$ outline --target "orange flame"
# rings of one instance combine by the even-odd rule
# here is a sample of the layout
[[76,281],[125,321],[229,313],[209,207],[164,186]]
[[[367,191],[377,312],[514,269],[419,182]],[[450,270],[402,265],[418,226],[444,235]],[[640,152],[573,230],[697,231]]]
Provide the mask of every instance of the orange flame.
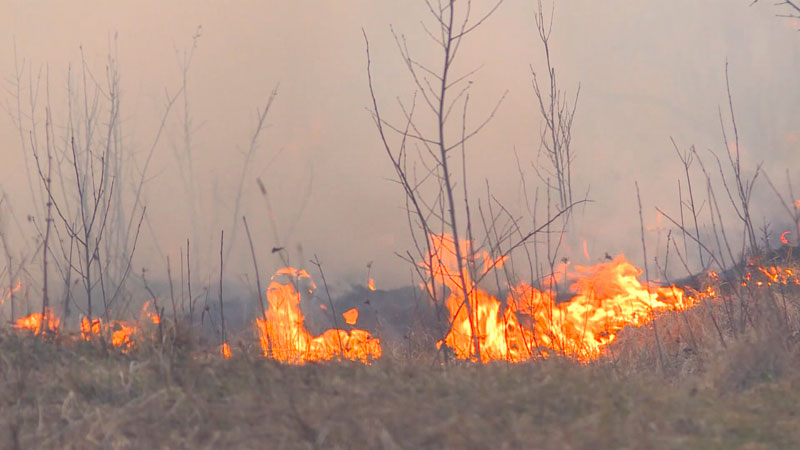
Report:
[[83,317],[80,323],[80,327],[82,338],[87,341],[91,340],[92,336],[99,336],[101,333],[101,325],[99,317],[95,319],[90,322],[87,317]]
[[158,311],[154,312],[149,311],[149,307],[151,303],[151,300],[147,300],[144,304],[142,308],[142,314],[146,316],[152,323],[158,325],[161,320],[160,315]]
[[788,231],[784,231],[780,236],[780,239],[783,244],[788,245],[789,243],[788,237],[791,233],[791,231],[787,230]]
[[41,312],[33,313],[25,317],[20,318],[12,325],[15,329],[32,331],[37,335],[41,333],[43,322],[51,332],[56,333],[60,326],[60,320],[50,308],[45,308],[44,317]]
[[[444,302],[450,312],[452,326],[443,343],[452,348],[458,358],[476,360],[478,353],[475,348],[476,334],[481,363],[495,360],[522,361],[538,356],[547,356],[550,351],[586,361],[599,357],[606,346],[615,340],[617,332],[628,325],[639,326],[651,321],[656,311],[686,309],[695,301],[685,296],[683,290],[676,287],[663,287],[641,283],[637,278],[642,272],[620,255],[612,261],[589,266],[576,266],[577,280],[569,287],[575,294],[568,302],[556,302],[552,290],[541,291],[523,282],[511,287],[504,312],[501,302],[478,287],[477,282],[470,277],[469,265],[465,262],[463,276],[457,276],[455,246],[451,235],[431,235],[432,267],[425,267],[434,278],[449,288],[449,296]],[[469,242],[460,242],[463,255],[468,254]],[[462,281],[466,282],[468,299],[465,303]],[[478,259],[485,259],[489,256],[484,252],[477,255]]]
[[352,326],[356,325],[358,319],[359,313],[359,311],[355,308],[349,309],[351,310],[346,311],[342,314],[344,319],[347,324]]
[[373,278],[369,278],[368,281],[367,286],[370,291],[374,291],[376,290],[374,280]]
[[11,298],[12,295],[21,289],[22,286],[21,281],[18,281],[16,285],[9,290],[4,296],[0,297],[0,306],[2,306],[7,299]]
[[115,347],[119,347],[125,350],[132,348],[134,344],[132,338],[137,334],[138,330],[137,326],[130,325],[120,321],[115,321],[110,324],[113,330],[111,336],[112,345]]
[[289,268],[282,268],[275,275],[288,275],[294,278],[294,283],[283,284],[273,279],[267,290],[267,298],[269,306],[264,319],[257,318],[256,323],[264,355],[280,361],[295,364],[303,364],[308,361],[322,361],[340,358],[360,361],[367,364],[381,356],[380,340],[371,336],[367,330],[353,329],[349,331],[337,329],[329,329],[319,336],[313,337],[306,329],[304,325],[305,318],[299,306],[301,297],[294,285],[302,278],[310,278],[306,271]]
[[[94,337],[98,337],[102,335],[110,336],[112,346],[119,348],[125,353],[135,346],[135,337],[141,334],[142,330],[137,324],[121,320],[115,320],[103,321],[99,318],[95,318],[90,322],[88,318],[82,317],[80,324],[81,337],[88,342]],[[156,325],[160,324],[160,315],[149,310],[152,301],[146,301],[141,310],[141,316]]]
[[227,342],[223,342],[220,347],[220,352],[223,357],[223,358],[228,359],[231,357],[231,350],[229,345]]
[[123,321],[111,320],[105,323],[99,318],[95,318],[90,322],[88,318],[82,317],[80,324],[81,336],[84,340],[89,341],[96,336],[100,336],[106,333],[110,334],[110,338],[112,346],[120,348],[124,353],[134,347],[134,336],[140,333],[140,329],[135,325]]

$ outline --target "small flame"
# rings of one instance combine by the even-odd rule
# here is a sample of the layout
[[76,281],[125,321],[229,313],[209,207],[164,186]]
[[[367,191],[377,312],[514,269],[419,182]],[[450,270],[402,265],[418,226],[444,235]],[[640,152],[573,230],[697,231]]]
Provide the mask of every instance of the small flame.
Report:
[[791,231],[787,230],[788,231],[784,231],[780,236],[780,239],[783,244],[788,245],[789,243],[788,237],[791,233]]
[[359,311],[355,308],[349,309],[351,310],[346,311],[342,314],[344,319],[347,324],[352,326],[356,325],[358,319],[359,313]]
[[224,359],[229,359],[231,356],[231,350],[229,345],[227,342],[223,342],[220,347],[220,352]]
[[587,241],[585,238],[583,241],[583,253],[587,261],[590,261],[590,259],[587,246]]
[[[95,318],[90,322],[88,318],[82,317],[80,324],[81,337],[88,342],[94,337],[104,336],[110,339],[112,346],[120,349],[124,352],[131,350],[135,345],[135,339],[143,333],[142,329],[137,323],[120,320],[114,320],[104,321],[99,318]],[[160,315],[149,310],[152,301],[146,301],[142,308],[140,317],[144,318],[149,322],[156,325],[160,324]]]
[[12,295],[20,290],[22,286],[21,281],[18,280],[16,285],[11,288],[7,294],[1,297],[0,298],[0,307],[4,304],[7,299],[11,298]]
[[[149,307],[151,303],[150,299],[143,304],[142,312],[152,323],[157,325],[160,324],[161,319],[158,311],[154,312],[149,311]],[[154,300],[153,302],[154,306],[155,304]]]
[[118,321],[111,324],[114,329],[111,336],[112,345],[115,347],[119,347],[126,351],[134,346],[132,338],[138,332],[138,328],[120,321]]
[[29,314],[28,316],[17,319],[13,326],[15,329],[32,331],[37,335],[41,333],[43,322],[51,332],[56,333],[60,326],[60,320],[49,307],[44,310],[44,320],[41,312]]
[[80,327],[82,338],[87,341],[91,340],[92,336],[99,336],[101,333],[101,323],[99,318],[96,318],[91,321],[86,317],[83,317],[80,323]]
[[373,278],[369,278],[368,280],[367,287],[370,291],[374,291],[376,290],[374,280]]

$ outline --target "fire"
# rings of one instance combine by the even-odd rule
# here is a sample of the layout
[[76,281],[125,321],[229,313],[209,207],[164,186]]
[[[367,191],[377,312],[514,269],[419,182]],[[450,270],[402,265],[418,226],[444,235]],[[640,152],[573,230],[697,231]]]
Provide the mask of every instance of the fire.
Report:
[[368,281],[367,286],[370,291],[374,291],[376,290],[374,280],[373,278],[369,278]]
[[355,308],[349,309],[351,310],[346,311],[342,314],[344,319],[347,324],[352,326],[356,325],[358,319],[359,313],[359,311]]
[[781,242],[786,245],[790,244],[789,243],[788,237],[791,233],[792,232],[788,230],[781,233],[780,238]]
[[134,345],[134,338],[139,332],[139,328],[135,325],[123,321],[111,320],[105,323],[98,318],[93,319],[90,323],[89,318],[83,317],[80,324],[81,336],[84,340],[89,341],[96,336],[98,337],[103,335],[110,336],[110,340],[113,347],[119,348],[124,352],[130,350]]
[[[112,346],[121,349],[124,353],[133,348],[135,344],[135,337],[141,334],[142,330],[136,323],[120,320],[101,321],[100,317],[89,321],[87,317],[82,317],[80,324],[81,337],[88,342],[94,337],[98,337],[104,335],[110,338]],[[148,301],[142,306],[141,315],[154,324],[158,325],[160,322],[160,314],[149,311],[150,301]]]
[[[282,268],[275,275],[288,275],[293,281],[285,284],[272,280],[266,294],[269,305],[264,318],[257,318],[256,323],[264,355],[280,361],[295,364],[303,364],[309,361],[322,361],[341,358],[360,361],[367,364],[381,356],[380,340],[371,336],[367,330],[355,329],[348,331],[337,329],[329,329],[319,336],[313,337],[306,329],[304,325],[305,318],[299,306],[301,297],[296,286],[304,279],[311,283],[310,277],[306,271],[289,268]],[[349,317],[357,320],[357,310],[354,316],[351,310],[344,314],[346,322]]]
[[[777,284],[788,285],[800,285],[800,279],[793,269],[776,266],[756,266],[753,268],[766,278],[765,280],[758,280],[755,282],[756,286],[761,286],[765,285],[770,286]],[[740,285],[747,287],[752,277],[751,272],[746,272],[745,279]]]
[[113,330],[111,336],[111,341],[113,346],[127,350],[133,347],[133,336],[138,333],[138,328],[123,322],[118,321],[112,323],[110,325]]
[[144,303],[142,310],[142,313],[154,324],[159,324],[161,320],[160,318],[160,314],[157,310],[155,313],[150,311],[149,308],[151,301],[149,300]]
[[220,352],[223,357],[223,358],[228,359],[231,357],[231,350],[229,345],[227,342],[223,342],[220,347]]
[[0,307],[4,304],[6,300],[10,298],[12,295],[20,290],[22,286],[21,281],[18,281],[16,285],[11,288],[10,289],[4,296],[0,297]]
[[[566,355],[582,361],[588,361],[599,357],[607,345],[614,341],[618,332],[627,325],[640,326],[650,321],[658,311],[686,309],[695,301],[684,295],[684,291],[676,287],[662,287],[640,282],[637,278],[642,272],[620,255],[612,261],[589,266],[574,266],[578,278],[569,286],[574,295],[568,302],[557,302],[553,290],[542,291],[524,282],[511,287],[503,310],[501,301],[478,287],[465,260],[463,275],[458,276],[455,246],[451,235],[431,235],[432,267],[425,267],[435,279],[448,287],[449,291],[445,304],[450,312],[451,329],[442,342],[453,350],[458,358],[476,360],[479,353],[481,362],[500,360],[517,362],[553,353]],[[485,263],[492,260],[486,252],[476,254],[477,260],[484,260],[483,274],[491,268]],[[469,242],[461,241],[461,255],[468,255]],[[466,282],[468,299],[465,303],[462,279]],[[492,266],[502,265],[502,260],[495,260]]]
[[46,308],[44,314],[44,319],[41,312],[33,313],[25,317],[20,318],[13,324],[13,328],[32,331],[37,335],[41,333],[42,329],[42,323],[46,324],[46,329],[56,334],[60,326],[60,320],[51,309]]
[[101,326],[100,319],[95,319],[90,322],[90,321],[87,317],[83,317],[80,323],[80,327],[82,338],[87,341],[90,341],[93,335],[101,335]]

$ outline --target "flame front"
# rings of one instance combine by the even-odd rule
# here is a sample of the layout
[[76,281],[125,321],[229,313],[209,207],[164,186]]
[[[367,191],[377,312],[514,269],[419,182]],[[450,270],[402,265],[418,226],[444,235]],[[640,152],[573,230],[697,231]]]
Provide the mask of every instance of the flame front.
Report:
[[[80,324],[81,336],[84,340],[89,341],[94,337],[98,337],[104,335],[110,338],[112,346],[126,352],[133,348],[135,343],[135,337],[142,333],[142,329],[135,323],[122,320],[115,320],[103,321],[99,318],[94,318],[91,322],[88,318],[82,317]],[[158,313],[154,313],[149,310],[151,302],[147,300],[144,304],[141,311],[141,316],[156,325],[160,324],[160,317]]]
[[[500,360],[518,362],[552,353],[567,355],[582,361],[588,361],[599,357],[606,346],[614,341],[618,332],[627,325],[640,326],[650,321],[656,311],[685,309],[694,302],[679,288],[643,284],[637,278],[642,272],[620,255],[612,261],[589,266],[574,266],[578,276],[570,288],[575,295],[567,302],[557,302],[552,291],[542,291],[524,282],[511,287],[504,310],[500,301],[480,288],[472,276],[481,276],[491,269],[501,265],[506,258],[492,259],[485,251],[475,254],[475,259],[484,261],[480,273],[464,261],[462,275],[458,275],[455,243],[449,234],[430,236],[432,250],[430,267],[425,266],[432,278],[448,287],[449,292],[445,304],[450,312],[451,328],[443,342],[453,350],[459,359],[477,360],[479,353],[481,362]],[[463,240],[460,244],[461,255],[469,255],[470,243]],[[465,284],[468,299],[465,303]]]
[[[262,318],[257,318],[256,323],[264,355],[280,361],[295,364],[303,364],[309,361],[323,361],[339,358],[360,361],[367,364],[381,356],[380,340],[371,336],[368,331],[359,329],[347,331],[339,329],[330,329],[315,338],[308,332],[304,325],[305,318],[299,306],[301,297],[294,285],[302,278],[311,278],[306,271],[290,268],[283,268],[275,274],[292,276],[294,283],[283,284],[273,279],[267,290],[267,298],[269,307]],[[353,319],[352,309],[346,313],[345,320]]]

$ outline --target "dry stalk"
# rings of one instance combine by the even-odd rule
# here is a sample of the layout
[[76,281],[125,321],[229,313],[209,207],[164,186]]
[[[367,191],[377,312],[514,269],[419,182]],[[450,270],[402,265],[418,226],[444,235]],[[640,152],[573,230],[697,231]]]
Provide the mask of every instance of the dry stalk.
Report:
[[[647,285],[648,297],[650,294],[650,281],[647,256],[647,249],[645,239],[644,224],[643,219],[642,206],[638,182],[637,180],[635,183],[640,220],[641,238],[643,253],[643,257],[644,269],[646,277],[646,287]],[[660,368],[663,374],[666,368],[660,337],[658,332],[657,321],[653,310],[651,310],[653,329],[659,356]]]

